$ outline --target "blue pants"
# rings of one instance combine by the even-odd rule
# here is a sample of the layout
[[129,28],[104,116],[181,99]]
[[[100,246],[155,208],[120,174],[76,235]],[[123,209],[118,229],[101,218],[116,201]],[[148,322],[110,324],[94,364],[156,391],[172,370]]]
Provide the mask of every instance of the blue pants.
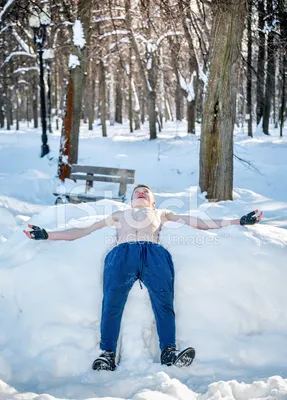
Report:
[[173,305],[174,295],[174,268],[172,259],[170,254],[165,248],[160,245],[155,243],[142,241],[143,242],[127,242],[118,245],[109,252],[105,258],[104,271],[103,294],[101,328],[101,349],[116,352],[116,348],[119,334],[122,315],[128,294],[134,283],[138,279],[143,282],[148,290],[153,310],[155,316],[161,351],[168,345],[175,346],[175,317]]

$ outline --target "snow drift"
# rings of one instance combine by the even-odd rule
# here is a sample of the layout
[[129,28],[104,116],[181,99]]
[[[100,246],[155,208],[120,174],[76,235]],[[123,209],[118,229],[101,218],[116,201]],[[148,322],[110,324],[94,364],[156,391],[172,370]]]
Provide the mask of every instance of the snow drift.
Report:
[[[175,286],[175,309],[177,321],[177,341],[179,349],[191,345],[197,350],[196,360],[191,367],[183,369],[163,367],[158,363],[160,354],[154,319],[147,291],[136,282],[130,293],[123,317],[118,347],[119,369],[112,375],[117,378],[113,385],[108,384],[110,373],[98,373],[91,370],[91,363],[99,353],[103,258],[115,243],[115,229],[106,228],[76,241],[35,242],[26,238],[20,228],[13,233],[8,240],[2,243],[0,249],[0,378],[13,385],[22,389],[34,387],[36,392],[45,390],[49,381],[49,393],[59,396],[68,396],[71,389],[71,382],[66,390],[63,382],[76,378],[82,382],[81,389],[75,384],[73,396],[78,392],[79,398],[98,396],[115,396],[119,393],[126,398],[130,398],[146,385],[149,374],[156,373],[151,379],[165,381],[169,379],[165,372],[186,383],[187,387],[179,382],[174,386],[183,385],[190,394],[171,397],[168,391],[160,397],[139,393],[133,399],[191,399],[192,377],[196,377],[198,386],[205,385],[221,375],[248,378],[248,370],[267,371],[274,376],[286,372],[287,344],[287,298],[286,285],[287,277],[286,256],[287,234],[285,230],[261,224],[249,228],[238,226],[216,230],[202,231],[170,222],[162,229],[160,243],[170,251],[174,260],[176,277]],[[87,224],[124,205],[107,200],[98,203],[49,207],[28,222],[48,229]],[[232,391],[237,384],[227,383],[225,389],[218,388],[215,390]],[[267,393],[270,388],[265,386],[262,393]],[[102,387],[106,379],[107,386]]]

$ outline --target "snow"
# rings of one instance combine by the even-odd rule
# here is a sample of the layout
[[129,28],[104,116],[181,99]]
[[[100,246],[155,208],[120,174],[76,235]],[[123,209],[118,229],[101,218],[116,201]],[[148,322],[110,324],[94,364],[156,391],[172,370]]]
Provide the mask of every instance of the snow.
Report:
[[147,60],[147,68],[149,71],[152,67],[152,58],[150,55]]
[[6,58],[3,63],[2,66],[7,63],[8,63],[10,59],[14,56],[17,56],[22,55],[34,58],[36,58],[36,56],[37,55],[33,54],[23,51],[14,51],[16,52],[11,52]]
[[100,38],[100,39],[104,39],[103,38],[115,35],[125,35],[129,34],[129,31],[127,30],[116,30],[108,32],[107,32],[101,35]]
[[43,52],[43,59],[45,60],[54,58],[54,50],[52,49],[45,49]]
[[49,4],[44,4],[43,8],[42,6],[42,10],[39,14],[40,23],[47,26],[50,25],[51,21],[51,19],[49,13]]
[[187,93],[187,101],[191,102],[195,98],[194,87],[193,81],[196,74],[195,70],[191,75],[190,81],[188,84],[186,81],[180,72],[181,71],[178,71],[179,79],[181,88]]
[[124,15],[122,16],[115,17],[117,16],[110,17],[106,17],[96,18],[94,19],[94,23],[104,22],[108,21],[121,20],[125,20],[126,18],[126,16]]
[[12,33],[13,35],[21,46],[23,50],[27,53],[33,52],[33,49],[30,49],[29,47],[24,41],[18,34],[15,30],[14,28],[12,31]]
[[12,4],[15,0],[8,0],[1,11],[0,12],[0,22],[2,22],[2,18],[6,11]]
[[36,14],[29,16],[29,26],[32,28],[39,28],[40,26],[40,20],[38,15]]
[[84,36],[83,28],[81,23],[80,20],[76,20],[73,26],[73,42],[75,46],[78,46],[83,49],[86,43]]
[[134,100],[133,103],[134,103],[133,106],[134,111],[139,112],[140,110],[139,100],[138,97],[135,85],[133,78],[131,84],[132,85],[133,99]]
[[39,71],[39,67],[35,67],[37,66],[33,67],[22,67],[18,68],[14,71],[11,73],[15,74],[18,73],[22,73],[30,71],[35,71],[33,70]]
[[207,86],[208,78],[206,74],[204,73],[203,68],[203,64],[199,63],[198,64],[198,73],[199,77],[203,82],[205,87]]
[[157,46],[159,46],[163,40],[167,37],[172,36],[183,36],[184,34],[183,32],[179,31],[169,31],[159,37],[156,42]]
[[72,69],[78,67],[76,66],[80,66],[80,62],[78,57],[76,55],[70,54],[69,59],[69,69]]
[[[51,229],[87,225],[117,209],[130,206],[110,200],[87,204],[54,206],[53,190],[60,184],[56,177],[60,131],[49,135],[50,155],[40,159],[41,130],[28,129],[21,122],[19,131],[0,131],[0,400],[104,399],[115,400],[206,400],[285,399],[287,395],[287,328],[286,255],[287,237],[286,167],[287,129],[281,139],[277,129],[268,137],[254,128],[254,138],[249,138],[245,129],[235,129],[235,154],[251,162],[260,173],[235,159],[234,200],[209,204],[198,190],[198,162],[200,125],[196,125],[196,135],[186,135],[186,123],[166,123],[157,141],[149,141],[147,126],[130,135],[127,121],[122,125],[108,126],[108,138],[101,138],[100,126],[92,132],[83,124],[79,145],[79,160],[83,164],[136,169],[136,182],[148,183],[154,190],[158,207],[208,218],[236,218],[257,207],[265,212],[261,223],[252,227],[235,226],[217,230],[201,231],[170,222],[162,231],[160,241],[172,254],[176,271],[175,298],[178,348],[193,345],[198,353],[192,367],[180,368],[160,366],[158,342],[154,319],[147,292],[136,282],[129,296],[123,317],[118,348],[121,358],[119,368],[113,373],[91,371],[91,365],[99,351],[103,259],[114,243],[115,231],[110,227],[73,242],[37,242],[26,239],[22,231],[30,222]],[[118,189],[118,185],[99,183],[94,187],[98,192]],[[70,181],[61,186],[66,190],[79,190],[79,185]],[[161,156],[158,162],[158,141],[161,145]],[[133,187],[128,185],[128,199]]]

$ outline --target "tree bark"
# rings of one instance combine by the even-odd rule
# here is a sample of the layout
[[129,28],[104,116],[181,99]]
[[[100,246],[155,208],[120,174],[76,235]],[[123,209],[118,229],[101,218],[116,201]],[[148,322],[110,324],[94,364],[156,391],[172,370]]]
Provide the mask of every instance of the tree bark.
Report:
[[156,94],[154,91],[150,91],[148,94],[148,107],[149,119],[149,123],[150,139],[156,139],[157,137],[156,123],[157,121],[156,102]]
[[267,46],[267,64],[266,81],[264,101],[263,118],[263,130],[264,134],[269,135],[269,123],[271,111],[271,102],[273,97],[274,89],[274,77],[275,69],[274,58],[275,60],[274,53],[274,35],[272,26],[274,17],[272,0],[267,0],[267,22],[270,29],[268,33]]
[[175,94],[175,104],[176,120],[178,121],[182,121],[182,93],[181,88],[178,82],[177,82]]
[[133,130],[133,103],[132,94],[133,96],[132,89],[132,49],[130,46],[129,51],[129,64],[128,83],[128,114],[130,131],[132,134]]
[[224,1],[212,1],[214,15],[212,40],[210,54],[210,66],[208,87],[204,107],[201,139],[200,146],[200,177],[199,184],[202,192],[207,191],[206,198],[210,201],[232,200],[233,178],[233,133],[236,109],[236,102],[238,78],[238,60],[240,55],[241,43],[246,13],[246,4],[245,0],[230,0],[228,3]]
[[264,22],[265,15],[264,0],[258,0],[258,30],[259,42],[258,46],[257,69],[257,77],[256,100],[256,113],[257,125],[259,124],[262,117],[263,117],[264,101],[264,79],[265,71],[264,73],[265,55],[265,37],[264,28],[265,20]]
[[252,20],[252,4],[253,0],[248,0],[248,4],[247,25],[247,37],[248,43],[247,66],[247,78],[246,76],[247,82],[247,113],[249,117],[248,122],[248,136],[252,137],[253,136],[252,131],[252,32],[251,28]]
[[114,126],[115,122],[115,91],[114,72],[114,67],[112,63],[110,63],[110,76],[109,95],[109,117],[110,125],[113,126]]
[[119,80],[120,80],[120,76],[118,75],[117,79],[116,88],[116,105],[115,118],[115,122],[122,124],[122,93]]
[[283,135],[283,129],[285,117],[286,109],[286,85],[287,63],[287,9],[285,0],[278,0],[278,13],[280,22],[281,44],[281,63],[280,68],[281,82],[281,93],[279,117],[280,125],[280,137],[284,136]]
[[101,58],[99,65],[99,70],[100,68],[99,74],[100,78],[99,89],[99,95],[101,102],[101,117],[102,135],[103,137],[107,137],[106,121],[107,117],[106,106],[106,83],[105,68],[104,63]]
[[62,131],[59,160],[59,176],[62,181],[70,175],[71,164],[77,163],[78,159],[78,149],[80,122],[82,107],[82,103],[85,80],[85,74],[87,66],[88,52],[88,48],[90,37],[90,25],[92,14],[93,4],[93,0],[79,0],[78,5],[78,19],[81,21],[86,42],[83,48],[73,43],[71,51],[71,54],[77,57],[80,65],[78,65],[70,69],[67,93],[66,110]]

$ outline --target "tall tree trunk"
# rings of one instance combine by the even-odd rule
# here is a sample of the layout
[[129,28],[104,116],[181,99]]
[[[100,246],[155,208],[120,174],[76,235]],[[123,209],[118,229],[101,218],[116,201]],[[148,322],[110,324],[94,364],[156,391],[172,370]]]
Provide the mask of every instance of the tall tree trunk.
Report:
[[88,118],[89,130],[93,130],[93,125],[95,118],[95,99],[96,83],[95,85],[96,80],[95,78],[96,70],[94,67],[94,62],[90,61],[89,64],[90,64],[89,69],[90,83],[87,88],[88,104]]
[[193,88],[193,99],[190,92],[186,94],[187,100],[187,111],[188,133],[195,134],[196,111],[196,107],[198,90],[198,64],[195,52],[193,41],[189,24],[193,17],[191,13],[191,6],[187,7],[184,7],[184,2],[179,0],[179,8],[181,12],[182,25],[183,25],[186,40],[187,40],[189,51],[189,60],[188,58],[190,78],[191,80],[190,84]]
[[141,115],[140,120],[141,118],[141,124],[144,124],[145,120],[145,109],[146,101],[145,94],[144,90],[141,90]]
[[273,21],[274,16],[273,11],[273,5],[272,0],[267,0],[267,23],[270,28],[268,33],[267,46],[267,64],[266,81],[264,101],[263,118],[263,131],[267,136],[269,133],[269,123],[271,111],[271,101],[273,97],[274,89],[273,82],[274,84],[274,72],[275,74],[274,61],[275,57],[274,52],[274,44]]
[[281,65],[282,73],[282,81],[281,98],[280,113],[279,117],[280,121],[280,137],[284,136],[283,135],[283,129],[285,116],[286,102],[286,76],[287,70],[286,66],[287,62],[286,54],[285,51],[282,57],[282,67]]
[[265,71],[264,73],[265,55],[265,31],[264,33],[265,15],[264,0],[258,0],[257,4],[258,14],[258,30],[257,28],[259,39],[258,47],[257,68],[257,77],[256,100],[256,113],[257,125],[259,124],[262,117],[263,117],[264,101],[264,79]]
[[148,94],[148,105],[149,123],[150,139],[156,139],[157,137],[156,123],[157,121],[156,102],[156,95],[155,91],[150,91]]
[[286,85],[287,63],[287,9],[285,0],[278,0],[278,13],[280,22],[281,44],[281,63],[280,67],[281,77],[281,86],[280,113],[279,117],[280,121],[280,136],[283,137],[283,127],[285,118],[286,108]]
[[106,121],[107,117],[106,106],[106,85],[105,68],[104,64],[102,60],[100,60],[99,67],[100,71],[99,72],[100,79],[99,88],[99,96],[101,100],[101,117],[102,135],[103,137],[107,137]]
[[251,28],[252,20],[252,4],[253,0],[248,0],[248,4],[247,25],[247,34],[248,44],[247,67],[247,75],[246,80],[247,78],[247,113],[249,117],[248,122],[248,136],[252,137],[253,136],[252,131],[252,32]]
[[[92,14],[92,8],[93,0],[79,0],[77,7],[78,7],[78,17],[83,29],[85,41],[86,41],[84,45],[73,42],[71,53],[78,61],[78,65],[77,63],[71,66],[70,70],[67,93],[66,110],[62,131],[61,143],[59,159],[59,168],[58,172],[59,176],[62,181],[70,175],[71,164],[77,163],[78,159],[78,145],[83,93],[85,82],[85,74],[87,65],[88,53],[88,47],[90,39],[90,25]],[[76,20],[75,24],[79,22]]]
[[178,121],[182,121],[182,99],[183,101],[182,95],[181,88],[178,82],[176,86],[175,97],[175,106],[176,120]]
[[128,70],[129,68],[128,75],[128,114],[130,131],[132,134],[133,130],[133,101],[132,96],[133,98],[132,83],[132,49],[130,46],[129,51],[129,61]]
[[4,113],[4,109],[3,111],[4,105],[4,104],[1,94],[0,96],[0,128],[3,128],[5,124]]
[[18,132],[19,128],[20,110],[19,111],[20,106],[19,101],[19,92],[17,89],[15,94],[16,106],[16,116],[15,114],[16,120],[16,129]]
[[123,101],[122,96],[122,91],[120,85],[120,77],[119,74],[117,78],[116,89],[116,103],[115,118],[115,122],[122,124],[122,105]]
[[138,95],[136,87],[133,78],[131,84],[132,82],[133,100],[133,113],[134,125],[134,129],[136,130],[140,129],[140,107]]
[[109,117],[110,125],[113,126],[114,126],[115,122],[115,89],[114,70],[114,66],[111,62],[110,65],[110,69],[109,67],[110,72],[110,76],[109,93]]
[[54,77],[54,102],[55,114],[56,128],[57,132],[59,129],[59,103],[58,82],[59,78],[58,73],[58,68],[55,64]]
[[233,133],[235,118],[239,59],[244,25],[244,21],[246,14],[246,4],[245,0],[231,0],[228,2],[222,1],[212,1],[214,15],[212,40],[210,54],[210,63],[209,79],[203,115],[202,131],[200,145],[200,177],[199,184],[202,192],[207,191],[206,198],[211,201],[232,200],[233,178]]
[[188,133],[195,134],[195,129],[196,111],[196,104],[195,100],[191,101],[187,101],[187,115],[188,129]]

